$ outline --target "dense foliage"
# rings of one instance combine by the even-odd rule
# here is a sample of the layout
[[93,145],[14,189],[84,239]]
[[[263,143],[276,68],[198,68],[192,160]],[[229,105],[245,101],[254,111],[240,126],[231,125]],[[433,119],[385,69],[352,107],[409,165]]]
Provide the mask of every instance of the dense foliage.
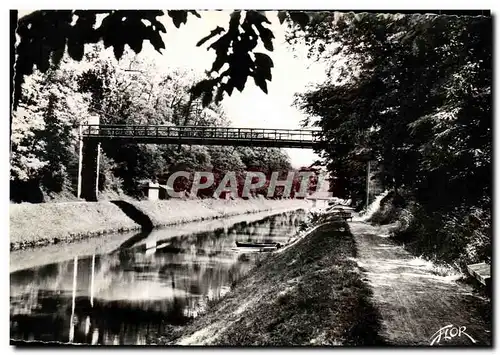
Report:
[[381,165],[376,178],[386,187],[404,195],[411,203],[407,207],[411,218],[405,238],[415,238],[425,252],[468,261],[488,258],[491,251],[492,133],[492,110],[491,95],[492,73],[492,18],[484,16],[401,15],[324,13],[314,18],[304,32],[297,29],[288,35],[291,42],[304,41],[310,45],[310,54],[330,62],[328,80],[314,89],[298,95],[296,104],[310,116],[310,123],[321,127],[323,132],[321,147],[324,151],[323,158],[332,172],[346,180],[350,191],[358,197],[364,194],[367,157],[376,160]]

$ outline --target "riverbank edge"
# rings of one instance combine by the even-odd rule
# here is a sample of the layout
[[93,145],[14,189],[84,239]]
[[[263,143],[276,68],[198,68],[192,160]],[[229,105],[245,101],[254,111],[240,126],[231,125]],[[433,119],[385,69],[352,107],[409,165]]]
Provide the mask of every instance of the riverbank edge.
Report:
[[311,227],[297,242],[283,250],[269,255],[263,259],[246,275],[232,286],[232,290],[220,300],[212,303],[204,314],[184,326],[170,326],[161,334],[149,338],[149,343],[157,345],[222,346],[357,346],[383,345],[383,340],[379,337],[380,327],[380,317],[373,305],[371,288],[365,281],[364,271],[356,264],[357,246],[346,222],[330,222]]
[[141,201],[131,199],[116,201],[45,203],[41,204],[11,204],[9,213],[10,225],[10,251],[33,248],[58,243],[64,243],[121,232],[139,230],[144,228],[143,221],[137,219],[127,211],[119,206],[121,202],[140,214],[144,218],[149,221],[152,228],[158,228],[191,222],[216,219],[258,212],[278,210],[292,210],[310,207],[310,202],[303,200],[271,200],[261,198],[249,199],[222,200],[212,199]]

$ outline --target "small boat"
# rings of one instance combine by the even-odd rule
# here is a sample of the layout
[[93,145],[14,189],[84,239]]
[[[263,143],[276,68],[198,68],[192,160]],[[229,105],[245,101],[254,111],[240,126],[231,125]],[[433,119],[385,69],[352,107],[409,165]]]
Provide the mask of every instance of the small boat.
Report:
[[282,244],[278,243],[265,243],[247,242],[239,242],[237,241],[236,243],[237,247],[256,247],[260,248],[267,247],[271,247],[280,248]]

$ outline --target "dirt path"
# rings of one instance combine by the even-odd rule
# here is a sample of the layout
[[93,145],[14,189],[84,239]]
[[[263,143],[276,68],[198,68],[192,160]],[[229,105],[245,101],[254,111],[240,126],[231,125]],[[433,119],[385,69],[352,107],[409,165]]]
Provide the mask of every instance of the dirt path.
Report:
[[[374,297],[373,302],[382,317],[382,337],[391,345],[430,345],[434,339],[434,345],[491,345],[491,302],[473,293],[472,287],[457,282],[458,276],[438,276],[431,264],[416,258],[384,235],[387,231],[362,222],[353,222],[349,224],[357,245],[358,253],[357,257],[359,266],[365,270],[368,281],[373,289]],[[452,324],[445,335],[444,329],[439,337],[440,329]]]

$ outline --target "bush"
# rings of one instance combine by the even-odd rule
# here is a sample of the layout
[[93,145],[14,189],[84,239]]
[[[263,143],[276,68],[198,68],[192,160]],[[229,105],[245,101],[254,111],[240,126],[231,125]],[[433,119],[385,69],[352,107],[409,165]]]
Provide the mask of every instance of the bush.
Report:
[[419,256],[423,256],[439,263],[444,262],[456,265],[463,269],[469,264],[480,262],[491,262],[491,238],[492,234],[491,219],[491,211],[487,208],[459,206],[449,210],[442,209],[435,211],[429,207],[415,201],[414,197],[404,192],[397,194],[393,191],[388,194],[381,202],[380,209],[373,214],[369,221],[375,224],[386,224],[396,222],[396,226],[392,231],[392,237],[405,245],[406,249]]
[[110,158],[106,154],[102,153],[100,158],[99,181],[99,190],[103,192],[104,194],[108,194],[112,196],[117,195],[123,195],[123,179],[119,177],[115,176],[114,172],[117,166],[117,164]]
[[392,223],[398,221],[403,211],[407,204],[405,197],[394,191],[390,191],[381,201],[379,210],[376,211],[368,221],[380,225]]
[[491,216],[486,211],[478,209],[457,209],[453,212],[428,214],[422,206],[412,202],[407,208],[400,210],[397,227],[393,232],[393,237],[397,240],[404,243],[409,250],[416,254],[424,256],[439,262],[446,262],[457,265],[462,268],[469,264],[491,260]]

